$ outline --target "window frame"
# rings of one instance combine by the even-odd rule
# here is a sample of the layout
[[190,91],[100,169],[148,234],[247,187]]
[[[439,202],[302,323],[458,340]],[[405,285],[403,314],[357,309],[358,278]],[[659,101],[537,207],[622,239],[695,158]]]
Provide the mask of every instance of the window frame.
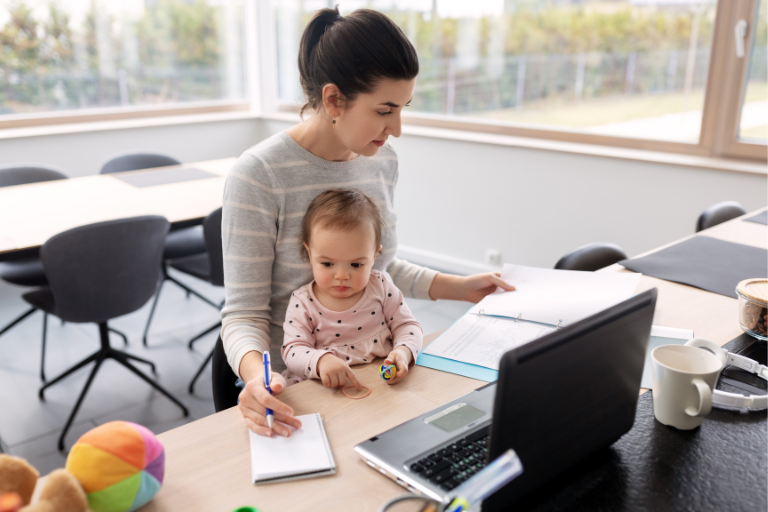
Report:
[[[747,68],[752,49],[751,38],[757,13],[758,0],[718,0],[699,142],[695,144],[660,140],[619,137],[589,133],[582,131],[522,124],[425,113],[403,112],[403,124],[433,128],[466,131],[535,139],[688,155],[694,156],[750,160],[758,162],[768,162],[768,145],[744,142],[737,139],[737,126],[741,110],[741,101],[745,87]],[[746,57],[738,60],[735,56],[734,26],[737,20],[743,18],[750,20],[746,37]],[[275,98],[272,103],[282,112],[298,112],[298,105],[280,102]],[[276,76],[277,72],[275,67],[271,72]],[[737,80],[727,79],[737,75]]]
[[[425,113],[403,112],[403,123],[407,125],[535,139],[695,156],[768,162],[768,146],[738,140],[738,126],[752,48],[752,39],[759,0],[718,0],[699,142],[695,144],[669,141],[609,136],[574,130]],[[247,79],[246,99],[240,100],[225,100],[149,106],[61,111],[0,117],[0,130],[31,127],[117,120],[237,112],[249,112],[256,117],[282,112],[298,112],[300,106],[279,101],[277,95],[277,71],[274,10],[272,0],[243,0],[244,26],[244,62]],[[749,19],[745,48],[747,53],[742,60],[735,57],[734,25],[738,19]]]

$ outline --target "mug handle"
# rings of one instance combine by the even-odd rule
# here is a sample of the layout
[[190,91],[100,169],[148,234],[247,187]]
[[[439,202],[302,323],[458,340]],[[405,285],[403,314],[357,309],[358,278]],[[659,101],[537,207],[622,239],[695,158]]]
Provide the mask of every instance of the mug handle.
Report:
[[712,392],[708,385],[701,379],[696,378],[691,382],[697,389],[699,396],[699,402],[698,409],[691,407],[687,407],[684,412],[691,417],[704,417],[711,411],[712,405]]

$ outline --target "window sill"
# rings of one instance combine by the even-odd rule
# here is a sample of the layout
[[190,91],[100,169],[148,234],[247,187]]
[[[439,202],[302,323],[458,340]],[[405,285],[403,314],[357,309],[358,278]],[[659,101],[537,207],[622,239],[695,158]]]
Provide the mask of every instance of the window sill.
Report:
[[254,119],[259,117],[248,109],[236,108],[210,112],[189,113],[177,114],[172,111],[166,111],[164,115],[143,116],[131,118],[97,119],[90,121],[77,120],[72,122],[7,128],[0,129],[0,139],[8,139],[101,131],[142,128],[146,127],[163,126],[226,121],[242,119]]
[[637,161],[673,165],[693,168],[763,175],[768,175],[768,166],[763,163],[734,159],[720,158],[635,149],[528,138],[470,131],[455,130],[403,124],[403,134],[433,138],[532,149]]
[[[506,135],[478,131],[441,128],[409,123],[408,118],[403,119],[402,134],[420,137],[513,147],[527,149],[549,151],[671,165],[694,168],[762,175],[768,175],[768,166],[764,163],[738,159],[719,158],[704,156],[610,146]],[[260,116],[261,119],[297,123],[299,119],[297,112],[275,112]]]
[[[539,150],[672,165],[694,168],[762,175],[768,175],[768,167],[763,163],[741,160],[626,148],[497,134],[474,131],[431,127],[409,124],[406,119],[403,125],[403,134],[421,137]],[[229,111],[223,112],[140,118],[13,128],[0,130],[0,139],[8,139],[111,130],[134,129],[138,128],[253,119],[294,123],[301,121],[296,112],[276,112],[258,115],[250,111]]]

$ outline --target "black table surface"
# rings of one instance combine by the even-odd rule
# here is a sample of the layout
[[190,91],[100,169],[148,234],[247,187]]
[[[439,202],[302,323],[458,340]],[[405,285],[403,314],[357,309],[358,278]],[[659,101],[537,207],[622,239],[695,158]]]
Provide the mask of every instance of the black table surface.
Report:
[[[510,507],[510,511],[592,511],[596,512],[643,511],[689,511],[693,512],[768,511],[768,415],[765,410],[759,411],[713,408],[700,427],[690,431],[683,431],[663,425],[654,419],[652,392],[646,392],[639,399],[633,428],[613,445],[588,459]],[[744,334],[724,345],[730,352],[740,352],[749,349],[754,354],[754,342],[765,351],[766,344]],[[744,392],[720,381],[717,387],[730,392]]]

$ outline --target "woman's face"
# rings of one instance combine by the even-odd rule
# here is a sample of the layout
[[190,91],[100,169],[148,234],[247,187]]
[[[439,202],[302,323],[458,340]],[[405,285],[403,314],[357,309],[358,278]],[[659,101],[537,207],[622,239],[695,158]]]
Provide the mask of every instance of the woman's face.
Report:
[[402,110],[411,101],[415,85],[415,79],[410,80],[382,80],[371,93],[359,95],[354,101],[345,103],[335,118],[337,123],[333,126],[339,138],[348,149],[354,153],[366,156],[373,156],[389,137],[399,137],[401,133],[401,116]]

